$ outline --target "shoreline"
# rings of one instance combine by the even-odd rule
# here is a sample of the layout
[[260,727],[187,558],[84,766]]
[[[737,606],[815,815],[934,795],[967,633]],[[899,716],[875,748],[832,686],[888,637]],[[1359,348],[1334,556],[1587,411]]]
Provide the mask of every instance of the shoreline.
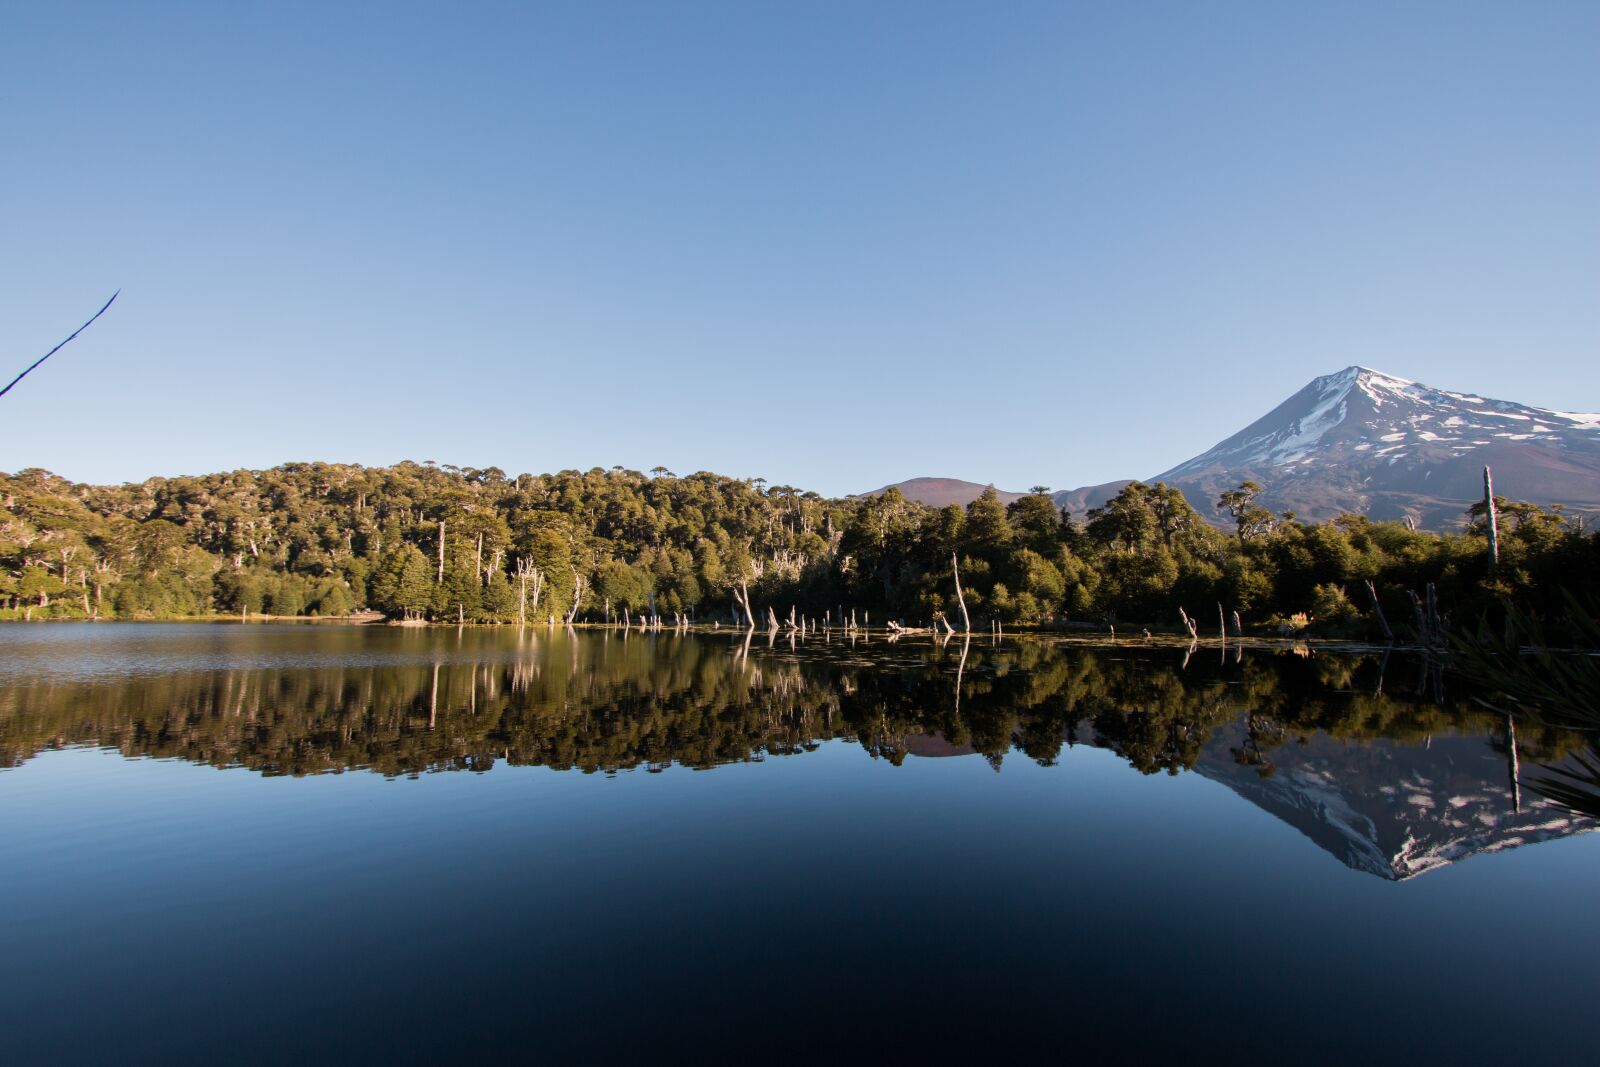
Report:
[[[888,644],[926,640],[943,646],[962,641],[1000,643],[1011,640],[1090,648],[1118,649],[1127,651],[1165,649],[1191,652],[1241,650],[1310,653],[1315,650],[1355,653],[1401,653],[1446,654],[1444,650],[1412,642],[1379,643],[1339,637],[1297,636],[1189,637],[1171,633],[1152,633],[1150,637],[1046,630],[1015,630],[997,635],[989,632],[921,633],[899,634],[885,628],[856,628],[854,637],[864,642],[879,641]],[[507,622],[475,622],[461,623],[423,620],[389,620],[379,613],[361,613],[349,615],[320,617],[255,615],[242,620],[237,614],[135,619],[0,619],[0,624],[94,623],[98,625],[205,624],[224,625],[283,624],[348,626],[420,629],[542,630],[548,632],[569,630],[606,633],[708,637],[719,636],[770,638],[765,644],[775,647],[779,640],[796,644],[821,637],[826,640],[851,638],[851,632],[834,630],[798,632],[701,625],[659,628],[587,622],[524,625]],[[1550,648],[1543,651],[1600,656],[1600,648]]]

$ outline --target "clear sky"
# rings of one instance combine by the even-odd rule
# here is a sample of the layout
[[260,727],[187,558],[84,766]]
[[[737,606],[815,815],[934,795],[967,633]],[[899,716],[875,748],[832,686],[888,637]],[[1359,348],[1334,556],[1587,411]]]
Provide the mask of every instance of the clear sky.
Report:
[[0,34],[0,368],[7,380],[123,288],[107,316],[0,402],[0,470],[41,466],[80,480],[115,481],[316,459],[382,464],[407,458],[526,472],[613,465],[705,469],[842,494],[921,474],[1060,488],[1160,472],[1234,432],[1318,375],[1358,363],[1439,386],[1568,410],[1600,410],[1600,3],[1054,3],[88,4],[9,1]]

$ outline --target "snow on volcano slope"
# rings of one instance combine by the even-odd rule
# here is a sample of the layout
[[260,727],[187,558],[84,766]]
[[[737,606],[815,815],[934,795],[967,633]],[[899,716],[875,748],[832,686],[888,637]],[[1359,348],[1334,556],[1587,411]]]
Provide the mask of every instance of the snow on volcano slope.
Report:
[[1291,510],[1304,519],[1324,519],[1348,510],[1387,519],[1408,515],[1435,529],[1459,524],[1466,507],[1481,496],[1482,467],[1494,467],[1497,494],[1546,505],[1559,503],[1575,510],[1600,511],[1600,414],[1560,412],[1438,389],[1355,365],[1317,379],[1261,419],[1202,454],[1151,479],[1180,487],[1202,514],[1216,517],[1215,501],[1220,493],[1250,478],[1263,486],[1262,503],[1275,510]]

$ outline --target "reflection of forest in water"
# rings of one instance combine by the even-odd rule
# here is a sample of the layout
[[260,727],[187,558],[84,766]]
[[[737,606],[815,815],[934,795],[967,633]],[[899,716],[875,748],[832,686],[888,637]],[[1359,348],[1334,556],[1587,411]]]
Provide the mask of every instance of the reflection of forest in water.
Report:
[[[260,661],[258,666],[35,680],[0,688],[0,760],[13,767],[43,748],[80,743],[272,774],[303,774],[360,768],[391,774],[487,768],[499,762],[604,771],[678,763],[697,768],[795,753],[826,739],[853,738],[874,756],[897,764],[917,748],[977,752],[997,767],[1014,751],[1047,765],[1070,743],[1112,749],[1144,773],[1189,769],[1224,726],[1233,726],[1233,759],[1270,776],[1279,751],[1315,733],[1349,741],[1387,740],[1415,746],[1447,733],[1480,736],[1504,752],[1504,724],[1413,657],[1325,653],[1307,656],[1262,651],[1188,656],[1162,648],[1062,646],[1030,641],[806,642],[747,648],[734,638],[529,631],[521,637],[491,630],[462,647],[446,638],[387,657],[351,656],[351,665]],[[1527,724],[1516,737],[1523,761],[1558,760],[1580,742],[1576,736]]]
[[[1197,770],[1294,826],[1352,866],[1397,879],[1473,854],[1588,829],[1588,823],[1514,786],[1506,720],[1477,704],[1426,660],[1396,654],[1219,650],[1069,645],[1035,641],[822,640],[755,642],[729,637],[483,631],[296,634],[293,650],[239,648],[215,656],[129,652],[124,669],[13,670],[0,679],[0,766],[16,767],[44,749],[80,744],[281,776],[365,769],[388,775],[489,768],[500,762],[593,772],[681,765],[698,768],[805,753],[827,739],[847,739],[896,766],[909,757],[976,754],[998,770],[1008,758],[1054,764],[1065,746],[1085,744],[1112,751],[1144,774]],[[1517,724],[1514,752],[1524,767],[1561,760],[1582,745],[1580,736],[1530,722]]]

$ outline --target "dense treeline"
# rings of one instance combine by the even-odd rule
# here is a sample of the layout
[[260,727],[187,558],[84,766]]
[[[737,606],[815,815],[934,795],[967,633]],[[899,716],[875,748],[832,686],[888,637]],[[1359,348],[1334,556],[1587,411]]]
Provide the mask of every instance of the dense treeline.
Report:
[[0,616],[12,618],[139,618],[213,615],[340,616],[365,609],[399,617],[478,621],[604,620],[626,614],[732,620],[735,590],[747,582],[754,606],[816,617],[855,610],[879,621],[927,622],[940,612],[960,623],[951,563],[957,558],[972,627],[1119,623],[1173,627],[1181,606],[1215,632],[1219,604],[1257,631],[1309,621],[1317,631],[1378,635],[1365,583],[1372,581],[1395,631],[1406,631],[1414,614],[1410,595],[1434,584],[1445,619],[1470,620],[1506,596],[1537,613],[1560,614],[1563,588],[1594,589],[1600,576],[1600,542],[1556,511],[1502,501],[1499,566],[1490,574],[1482,522],[1476,515],[1458,533],[1436,534],[1352,516],[1311,525],[1258,507],[1248,484],[1215,503],[1216,526],[1170,486],[1135,483],[1081,522],[1062,514],[1042,489],[1005,506],[992,492],[965,507],[922,507],[892,490],[875,499],[825,499],[812,492],[704,473],[681,477],[659,468],[648,475],[619,468],[508,477],[502,471],[409,463],[383,468],[314,463],[105,487],[76,484],[39,469],[0,476]]

